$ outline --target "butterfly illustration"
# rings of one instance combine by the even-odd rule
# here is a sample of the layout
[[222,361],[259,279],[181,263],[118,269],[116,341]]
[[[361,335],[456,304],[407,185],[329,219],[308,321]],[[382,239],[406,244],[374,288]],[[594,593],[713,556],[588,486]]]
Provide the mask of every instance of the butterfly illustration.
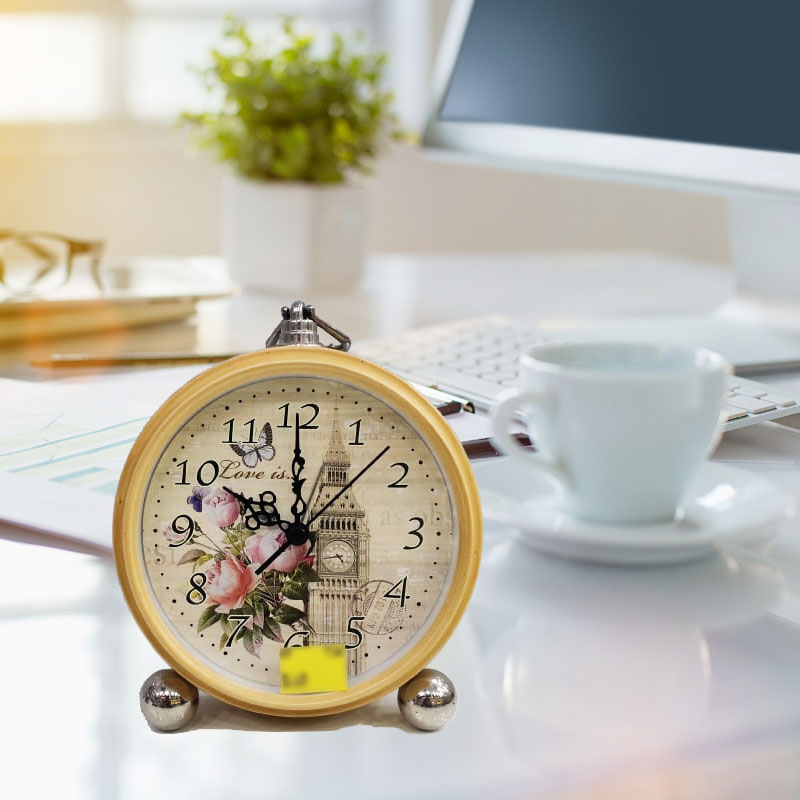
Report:
[[256,442],[236,442],[230,443],[231,449],[241,458],[244,465],[251,468],[255,467],[260,460],[268,461],[273,459],[275,455],[275,449],[272,444],[272,429],[270,423],[266,423],[263,427]]

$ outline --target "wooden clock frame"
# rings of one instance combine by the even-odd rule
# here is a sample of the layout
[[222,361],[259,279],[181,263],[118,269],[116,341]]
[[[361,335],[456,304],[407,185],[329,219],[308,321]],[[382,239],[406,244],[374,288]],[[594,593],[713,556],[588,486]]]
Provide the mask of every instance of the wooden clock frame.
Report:
[[[119,483],[114,510],[114,553],[123,593],[136,621],[158,653],[182,676],[213,696],[240,708],[269,715],[303,717],[338,713],[359,707],[399,687],[425,667],[452,634],[465,609],[477,577],[481,546],[481,516],[478,492],[469,462],[455,433],[431,403],[401,379],[382,368],[353,355],[322,347],[286,346],[238,356],[207,369],[173,394],[148,422],[130,452]],[[458,546],[451,580],[434,618],[411,649],[396,662],[345,691],[304,695],[285,695],[247,687],[217,673],[187,649],[169,628],[150,592],[141,549],[141,510],[153,469],[170,439],[197,411],[220,396],[243,385],[278,376],[329,379],[349,384],[376,397],[399,413],[418,432],[436,457],[453,500]]]

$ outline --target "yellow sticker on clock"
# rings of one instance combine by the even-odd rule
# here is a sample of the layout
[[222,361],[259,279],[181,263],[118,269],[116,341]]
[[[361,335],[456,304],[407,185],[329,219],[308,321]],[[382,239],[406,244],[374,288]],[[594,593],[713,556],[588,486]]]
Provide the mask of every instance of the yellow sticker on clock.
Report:
[[347,689],[347,663],[346,650],[343,644],[337,645],[317,645],[284,648],[280,649],[279,664],[282,694],[302,694],[309,693],[343,691]]

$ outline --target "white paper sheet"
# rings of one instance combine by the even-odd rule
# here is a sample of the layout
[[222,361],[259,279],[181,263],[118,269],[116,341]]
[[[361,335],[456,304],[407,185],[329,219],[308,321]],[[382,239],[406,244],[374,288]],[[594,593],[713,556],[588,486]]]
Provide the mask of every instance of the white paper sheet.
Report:
[[80,547],[93,551],[110,551],[113,501],[119,477],[130,448],[152,413],[178,388],[205,367],[195,365],[170,369],[142,370],[114,375],[75,377],[42,384],[0,378],[0,521],[4,522],[0,535],[24,539],[26,530],[31,540]]

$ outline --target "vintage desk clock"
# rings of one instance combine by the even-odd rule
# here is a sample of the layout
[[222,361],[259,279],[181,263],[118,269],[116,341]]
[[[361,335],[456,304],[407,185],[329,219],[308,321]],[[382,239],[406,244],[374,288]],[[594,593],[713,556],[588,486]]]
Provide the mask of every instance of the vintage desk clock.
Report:
[[[452,632],[466,606],[477,575],[481,538],[479,499],[470,466],[456,436],[432,404],[394,374],[345,352],[350,339],[317,317],[313,308],[298,301],[287,309],[264,349],[214,365],[181,388],[156,412],[134,444],[121,478],[115,504],[114,546],[120,582],[134,617],[156,650],[173,669],[157,672],[142,686],[142,707],[152,724],[163,729],[179,727],[191,717],[199,689],[247,710],[282,716],[324,715],[356,708],[396,688],[403,716],[420,728],[439,728],[455,710],[455,691],[446,676],[424,668]],[[318,325],[338,341],[336,346],[319,346]]]

